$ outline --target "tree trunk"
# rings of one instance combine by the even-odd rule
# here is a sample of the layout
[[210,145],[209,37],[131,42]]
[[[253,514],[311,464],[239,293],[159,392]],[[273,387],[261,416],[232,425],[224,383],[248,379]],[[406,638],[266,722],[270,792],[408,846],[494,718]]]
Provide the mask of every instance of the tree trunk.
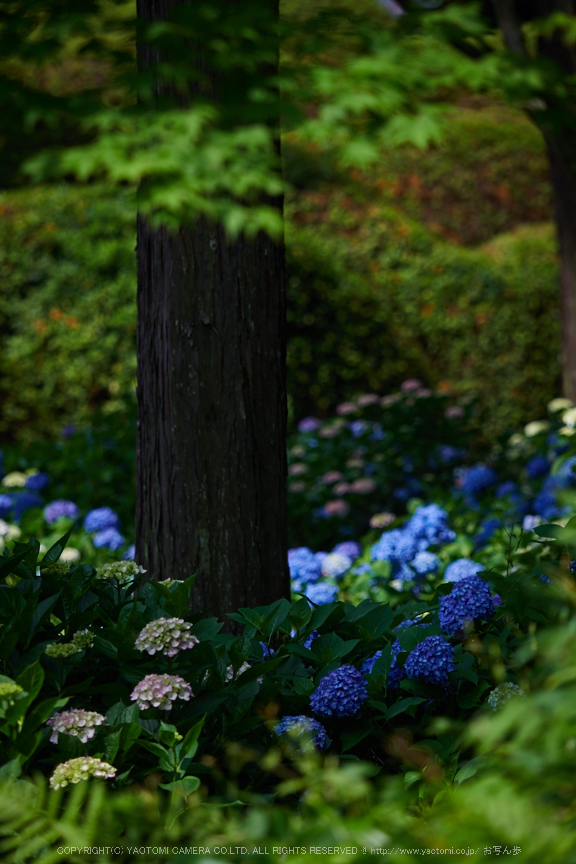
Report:
[[[543,134],[547,147],[555,206],[555,215],[560,261],[561,326],[562,338],[561,360],[563,394],[576,403],[576,105],[566,100],[560,100],[556,94],[550,93],[535,101],[541,104],[529,108],[528,113]],[[575,15],[575,0],[493,0],[496,15],[508,49],[519,56],[526,57],[527,53],[521,23],[549,15],[555,11]],[[538,54],[557,64],[565,75],[576,75],[576,51],[557,30],[552,35],[538,38]]]
[[556,226],[558,239],[560,259],[561,322],[562,328],[562,380],[564,396],[576,403],[576,158],[576,134],[568,135],[565,131],[562,136],[557,138],[549,133],[545,134],[550,162],[550,175],[554,193]]
[[[136,558],[155,580],[186,578],[197,572],[192,607],[221,616],[240,607],[267,604],[289,594],[286,517],[286,483],[285,302],[283,245],[262,234],[253,240],[228,241],[222,228],[202,219],[193,227],[182,227],[178,232],[151,228],[141,216],[138,221],[138,392]],[[166,15],[159,0],[139,0],[139,13],[149,20]]]

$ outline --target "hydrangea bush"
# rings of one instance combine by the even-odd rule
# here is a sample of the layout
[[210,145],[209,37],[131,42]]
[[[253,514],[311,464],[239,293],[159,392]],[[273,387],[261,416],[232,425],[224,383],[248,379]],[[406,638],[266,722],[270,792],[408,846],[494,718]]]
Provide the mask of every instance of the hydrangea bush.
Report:
[[[447,444],[435,454],[444,468],[420,476],[414,456],[412,485],[402,506],[370,516],[365,532],[346,537],[337,529],[321,551],[314,544],[316,522],[310,510],[310,535],[287,553],[294,595],[269,606],[230,614],[241,630],[240,636],[223,632],[221,622],[190,612],[189,599],[194,580],[155,582],[131,560],[86,562],[67,545],[82,533],[90,544],[100,531],[119,531],[112,508],[95,508],[82,518],[65,498],[53,501],[54,525],[69,529],[46,550],[35,537],[25,543],[4,529],[3,602],[0,606],[0,759],[25,772],[43,770],[60,785],[91,774],[83,768],[101,761],[110,766],[101,776],[120,785],[160,773],[164,789],[190,790],[202,782],[209,791],[224,795],[230,770],[239,788],[273,791],[275,782],[255,758],[227,768],[231,744],[261,755],[288,738],[295,746],[282,748],[282,759],[297,760],[312,741],[314,752],[383,761],[391,773],[411,771],[409,763],[391,756],[386,742],[398,727],[417,741],[425,738],[448,782],[470,755],[458,736],[442,733],[442,717],[458,729],[478,712],[490,715],[511,696],[530,688],[528,672],[535,632],[568,619],[566,592],[576,551],[576,528],[567,519],[574,506],[572,437],[576,424],[571,407],[552,402],[549,420],[530,425],[485,459],[470,464],[462,450]],[[317,421],[300,434],[318,433],[318,451],[331,449],[337,435],[319,433],[334,426]],[[539,509],[542,494],[551,495],[559,524],[547,525]],[[14,489],[26,489],[27,474],[5,477],[4,490],[12,508]],[[406,410],[419,385],[411,384],[393,404]],[[350,417],[358,407],[351,403],[338,417]],[[382,409],[372,400],[359,407]]]

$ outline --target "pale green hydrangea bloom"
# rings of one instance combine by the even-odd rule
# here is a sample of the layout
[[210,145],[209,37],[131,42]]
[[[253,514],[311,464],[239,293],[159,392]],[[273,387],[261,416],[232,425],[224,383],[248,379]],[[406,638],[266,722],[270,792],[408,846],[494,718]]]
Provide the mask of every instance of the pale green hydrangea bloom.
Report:
[[510,682],[506,682],[497,686],[489,695],[486,703],[495,711],[500,709],[511,699],[517,698],[522,699],[526,699],[526,694],[522,688]]
[[85,756],[72,759],[58,765],[50,778],[50,787],[56,790],[66,786],[71,783],[75,784],[83,780],[87,780],[91,777],[114,778],[116,773],[116,768],[108,763],[94,757]]
[[132,582],[136,576],[147,572],[142,566],[137,564],[133,561],[120,561],[104,564],[96,569],[96,577],[100,579],[115,579],[122,583]]

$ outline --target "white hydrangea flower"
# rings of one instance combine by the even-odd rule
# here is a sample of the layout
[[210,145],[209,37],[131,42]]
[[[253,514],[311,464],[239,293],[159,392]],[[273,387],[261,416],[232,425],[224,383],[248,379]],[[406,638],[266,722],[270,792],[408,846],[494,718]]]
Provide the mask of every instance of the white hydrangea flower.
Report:
[[26,483],[27,477],[23,472],[13,471],[6,475],[2,479],[2,485],[6,487],[13,488],[24,487]]
[[190,633],[192,625],[179,618],[160,618],[146,625],[136,639],[135,646],[138,650],[146,651],[153,656],[157,651],[169,657],[175,656],[179,651],[192,648],[199,642],[198,638]]
[[138,708],[145,710],[151,707],[155,707],[161,710],[170,710],[175,700],[180,699],[188,702],[193,695],[191,687],[182,677],[165,674],[150,674],[137,684],[132,693],[130,698],[137,703]]
[[115,778],[117,768],[95,757],[84,756],[72,759],[58,765],[50,778],[50,787],[56,790],[66,786],[71,783],[75,784],[83,780],[87,780],[91,777]]
[[66,547],[62,552],[60,556],[60,560],[65,563],[75,563],[80,560],[81,555],[79,549],[72,547]]
[[528,437],[533,437],[541,433],[549,430],[550,426],[550,422],[543,420],[541,421],[533,421],[527,424],[524,428],[524,434]]
[[147,572],[141,565],[137,565],[134,561],[130,560],[108,563],[96,568],[96,577],[102,579],[116,579],[120,582],[124,583],[133,581],[136,576]]
[[561,397],[550,400],[547,406],[549,413],[555,413],[567,410],[574,407],[573,402],[569,399]]
[[87,711],[83,709],[73,709],[73,710],[57,713],[52,716],[45,724],[53,730],[50,739],[51,743],[57,743],[59,733],[72,735],[85,743],[94,736],[96,727],[106,723],[106,718],[97,712]]

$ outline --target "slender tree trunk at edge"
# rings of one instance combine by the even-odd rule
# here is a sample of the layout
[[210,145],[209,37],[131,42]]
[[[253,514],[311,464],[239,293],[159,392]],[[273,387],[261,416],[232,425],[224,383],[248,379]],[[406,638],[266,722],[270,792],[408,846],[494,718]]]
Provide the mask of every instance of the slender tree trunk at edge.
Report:
[[[193,227],[184,227],[176,232],[150,228],[145,219],[138,217],[138,321],[137,330],[138,386],[136,559],[154,580],[183,579],[198,573],[192,598],[193,608],[222,616],[243,606],[265,605],[290,594],[287,560],[286,492],[285,291],[283,245],[262,234],[253,240],[228,240],[222,228],[202,219]],[[166,15],[165,0],[138,0],[138,13],[150,21]]]
[[[564,135],[561,141],[555,141],[550,135],[546,135],[550,165],[550,175],[553,188],[555,205],[555,217],[559,248],[560,266],[561,318],[562,340],[562,380],[564,396],[576,403],[576,135]],[[571,155],[566,152],[567,147],[572,149]]]

